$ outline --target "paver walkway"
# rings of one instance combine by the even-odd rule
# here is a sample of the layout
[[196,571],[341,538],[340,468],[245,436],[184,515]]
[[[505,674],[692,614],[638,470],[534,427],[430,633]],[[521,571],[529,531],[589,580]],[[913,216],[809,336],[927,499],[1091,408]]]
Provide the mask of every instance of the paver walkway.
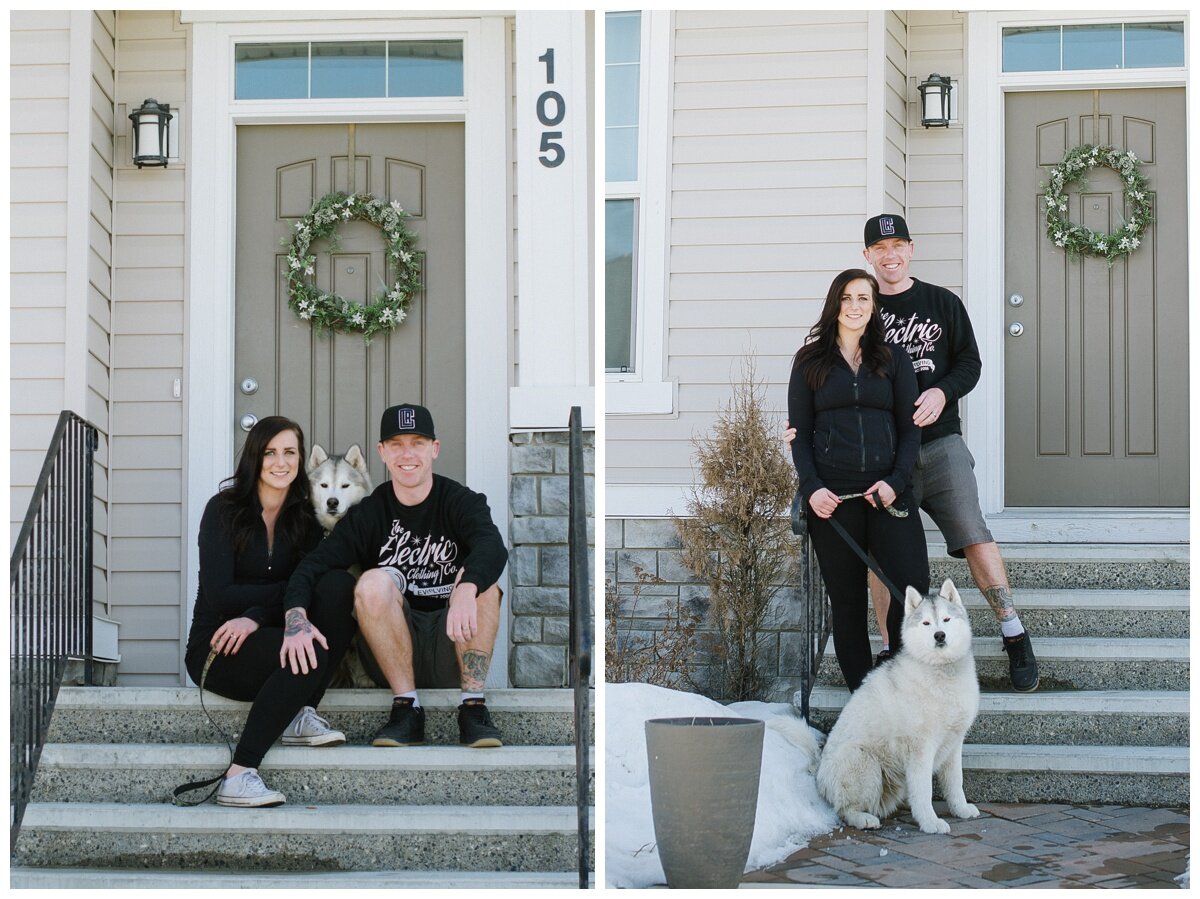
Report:
[[[1187,808],[1150,808],[1096,805],[978,803],[982,816],[969,820],[946,818],[952,827],[950,835],[922,834],[908,814],[886,820],[876,832],[844,828],[811,840],[809,846],[777,865],[745,876],[746,886],[801,885],[828,887],[922,887],[926,888],[1071,887],[1179,887],[1175,879],[1185,871],[1189,854],[1189,817]],[[934,804],[941,817],[947,814],[944,802]]]

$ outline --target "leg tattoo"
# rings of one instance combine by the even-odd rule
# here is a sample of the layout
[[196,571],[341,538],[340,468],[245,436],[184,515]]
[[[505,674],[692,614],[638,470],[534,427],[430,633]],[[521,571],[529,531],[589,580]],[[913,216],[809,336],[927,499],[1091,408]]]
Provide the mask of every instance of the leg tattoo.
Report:
[[484,685],[490,665],[490,654],[479,650],[468,649],[463,652],[462,661],[462,689],[467,692],[480,692],[484,689]]
[[1004,622],[1012,619],[1017,616],[1010,587],[997,585],[985,588],[981,591],[999,621]]

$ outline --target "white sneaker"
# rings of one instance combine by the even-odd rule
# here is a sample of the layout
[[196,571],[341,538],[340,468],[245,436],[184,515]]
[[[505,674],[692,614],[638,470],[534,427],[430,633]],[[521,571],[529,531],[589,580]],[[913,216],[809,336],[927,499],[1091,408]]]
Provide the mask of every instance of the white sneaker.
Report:
[[216,801],[217,805],[252,808],[277,806],[285,803],[284,795],[268,788],[263,782],[256,769],[248,769],[242,773],[223,780],[217,794]]
[[339,745],[347,742],[343,732],[332,729],[327,721],[318,715],[313,707],[304,706],[284,731],[282,741],[284,745],[326,746]]

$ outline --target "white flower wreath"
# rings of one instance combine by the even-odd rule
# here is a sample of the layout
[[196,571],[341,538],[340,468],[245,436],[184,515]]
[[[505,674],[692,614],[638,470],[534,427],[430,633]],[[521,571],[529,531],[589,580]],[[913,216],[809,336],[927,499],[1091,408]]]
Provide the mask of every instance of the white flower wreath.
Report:
[[[1040,185],[1045,191],[1047,237],[1071,256],[1092,255],[1106,258],[1110,266],[1119,258],[1123,258],[1139,247],[1145,230],[1152,219],[1152,204],[1146,178],[1140,169],[1140,161],[1132,151],[1120,151],[1111,146],[1082,145],[1067,152],[1062,161],[1049,171],[1049,182]],[[1130,214],[1125,224],[1112,233],[1102,233],[1071,222],[1068,218],[1068,188],[1077,181],[1082,182],[1087,172],[1098,165],[1114,169],[1122,179],[1124,200]]]
[[[293,240],[282,239],[281,244],[287,247],[288,281],[288,306],[301,318],[319,329],[342,333],[361,331],[367,341],[376,333],[393,329],[405,320],[414,293],[421,289],[414,234],[404,226],[407,214],[397,201],[388,202],[365,195],[334,192],[319,199],[304,217],[295,224]],[[367,220],[382,230],[386,245],[386,259],[395,273],[395,279],[369,304],[363,305],[321,290],[310,280],[315,273],[316,256],[308,252],[311,242],[328,237],[334,250],[338,243],[337,227],[340,223],[355,219]]]

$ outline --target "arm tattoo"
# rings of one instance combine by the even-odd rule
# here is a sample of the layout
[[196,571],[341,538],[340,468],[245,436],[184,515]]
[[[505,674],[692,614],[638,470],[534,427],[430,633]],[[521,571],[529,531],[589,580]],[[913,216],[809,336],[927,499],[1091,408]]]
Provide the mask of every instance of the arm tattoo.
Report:
[[462,688],[468,692],[482,691],[490,665],[490,654],[479,650],[470,649],[463,651],[462,664]]
[[289,637],[298,635],[302,633],[307,634],[311,634],[311,625],[304,613],[298,608],[288,609],[285,620],[285,628],[284,633],[285,637]]
[[1004,622],[1017,616],[1010,588],[1000,585],[983,588],[983,594],[999,621]]

